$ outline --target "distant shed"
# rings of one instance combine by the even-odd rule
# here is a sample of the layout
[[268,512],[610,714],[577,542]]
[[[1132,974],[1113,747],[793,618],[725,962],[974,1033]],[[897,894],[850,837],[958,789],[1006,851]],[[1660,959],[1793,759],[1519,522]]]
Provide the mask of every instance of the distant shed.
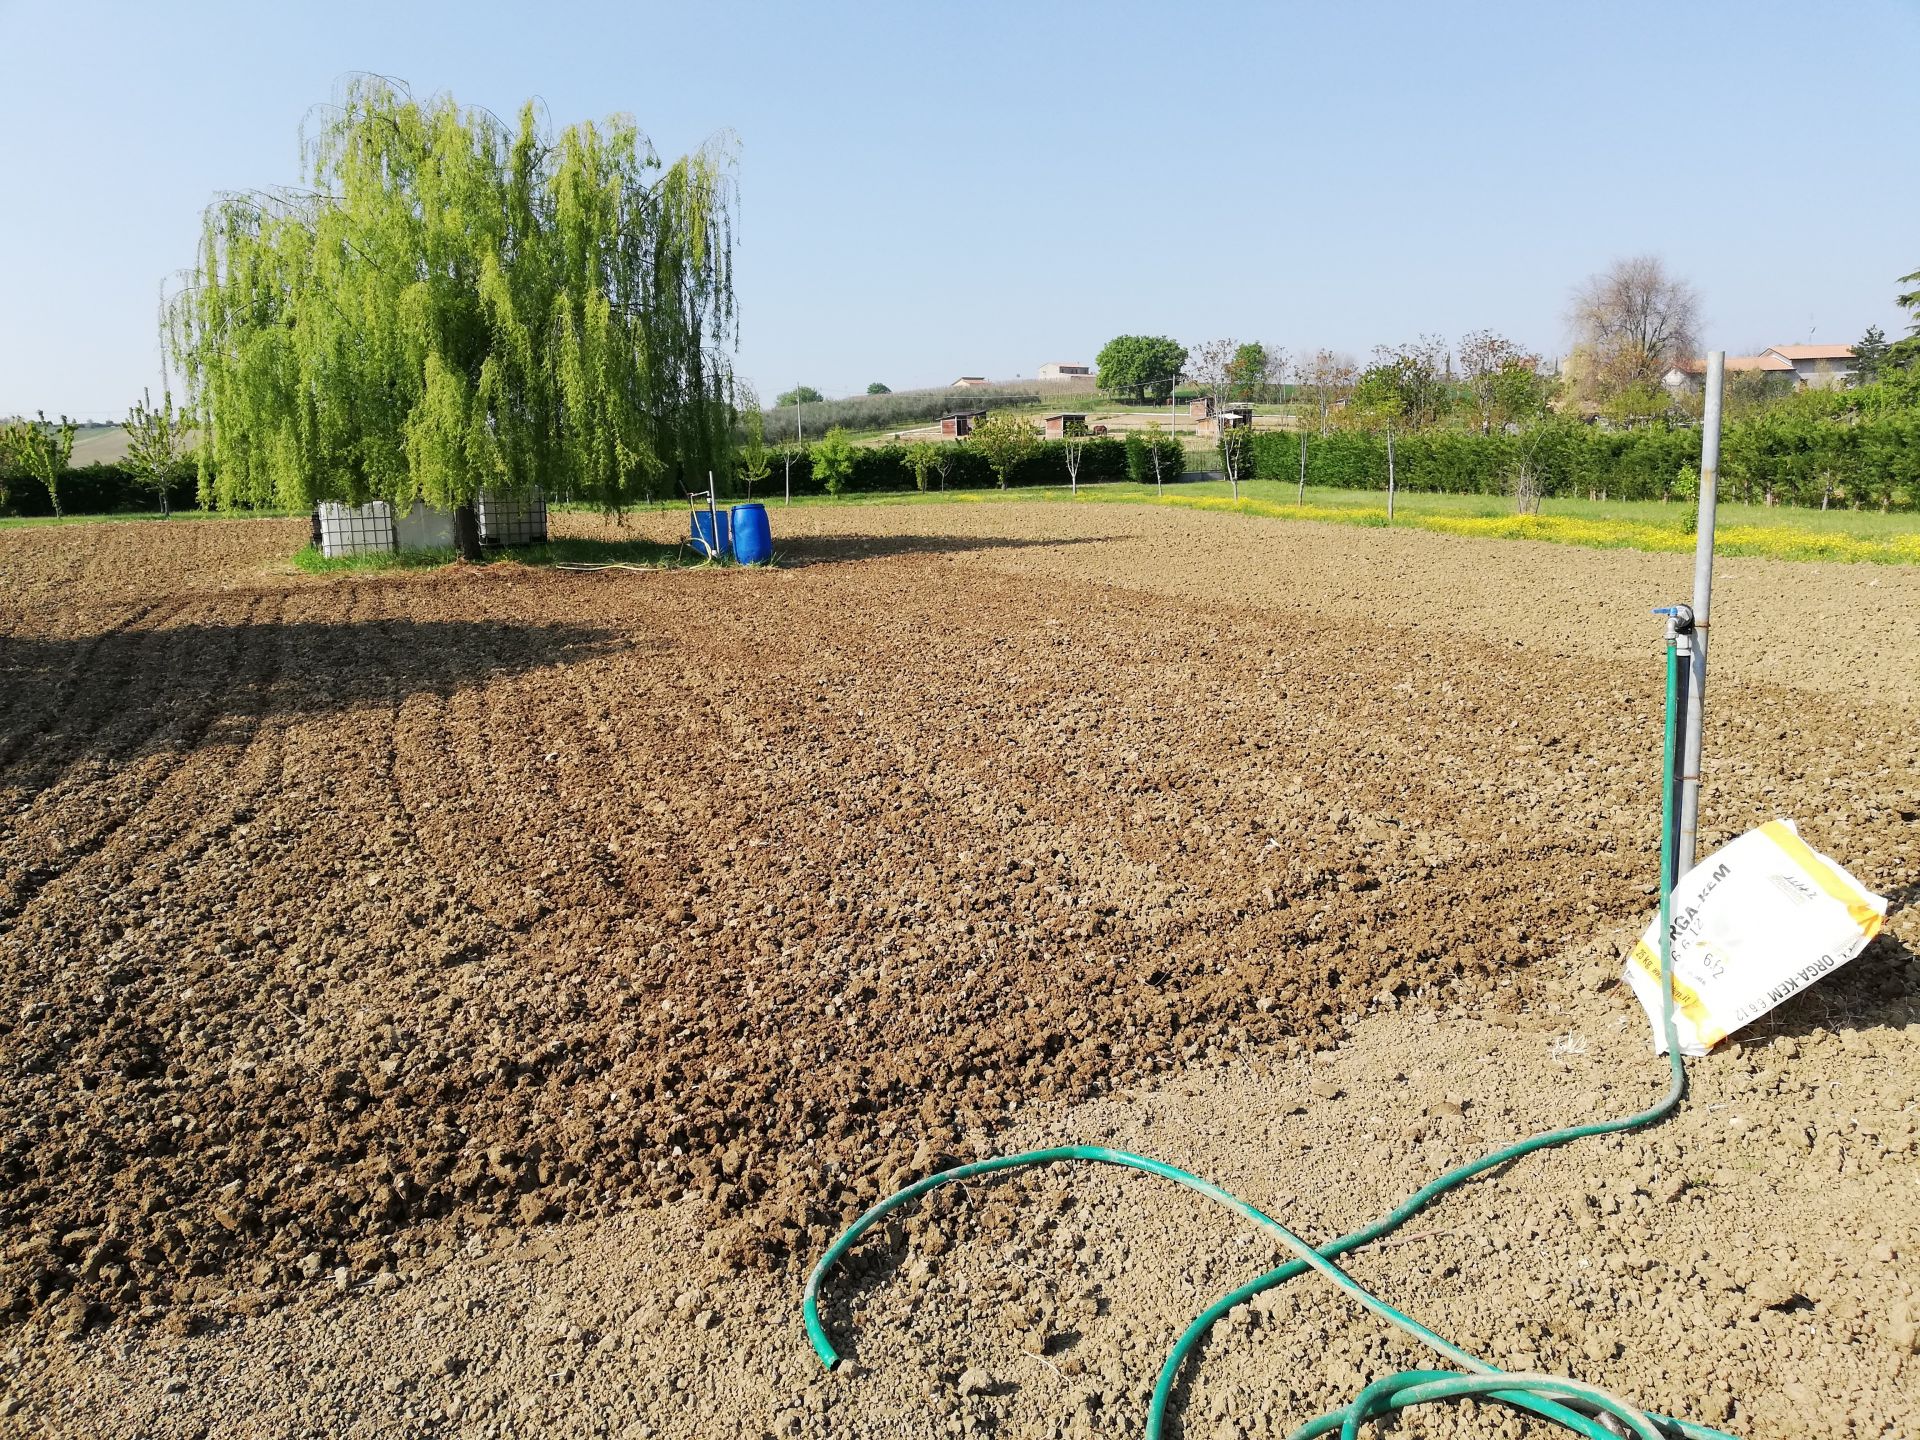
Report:
[[984,419],[988,412],[983,409],[952,413],[941,418],[941,433],[944,438],[964,438],[970,434],[975,424]]
[[1084,427],[1087,417],[1085,413],[1064,412],[1044,417],[1043,422],[1044,437],[1049,440],[1056,440],[1064,438],[1070,425],[1076,425]]

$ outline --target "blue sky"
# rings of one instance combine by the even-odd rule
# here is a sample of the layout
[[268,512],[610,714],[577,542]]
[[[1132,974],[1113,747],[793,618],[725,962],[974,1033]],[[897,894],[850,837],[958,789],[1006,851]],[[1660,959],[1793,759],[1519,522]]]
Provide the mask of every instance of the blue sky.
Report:
[[8,197],[0,211],[0,414],[37,409],[116,418],[159,369],[154,318],[160,284],[192,260],[200,211],[215,191],[295,180],[299,122],[351,70],[374,70],[508,114],[537,94],[558,124],[625,110],[670,154],[728,127],[739,136],[739,368],[767,395],[802,380],[828,392],[1032,374],[1046,360],[1087,360],[1116,332],[1166,333],[1188,343],[1221,336],[1364,353],[1374,344],[1491,326],[1549,354],[1563,349],[1568,287],[1618,255],[1655,251],[1704,293],[1710,343],[1733,350],[1808,338],[1851,342],[1872,322],[1897,332],[1894,277],[1920,267],[1920,188],[1912,182],[1912,99],[1920,62],[1920,7],[1902,3],[1245,5],[1014,4],[570,5],[361,3],[118,4],[0,0]]

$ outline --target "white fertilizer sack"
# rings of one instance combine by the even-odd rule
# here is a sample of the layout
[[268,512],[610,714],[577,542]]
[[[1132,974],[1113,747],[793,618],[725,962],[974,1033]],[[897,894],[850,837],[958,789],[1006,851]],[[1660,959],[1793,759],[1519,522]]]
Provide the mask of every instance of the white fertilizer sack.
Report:
[[[1835,862],[1804,844],[1791,820],[1774,820],[1735,839],[1680,878],[1670,899],[1671,956],[1677,1037],[1683,1054],[1703,1056],[1718,1042],[1856,956],[1881,929],[1889,902],[1869,891]],[[1624,976],[1653,1023],[1656,1050],[1666,1052],[1660,1024],[1659,918],[1657,912],[1629,955]]]

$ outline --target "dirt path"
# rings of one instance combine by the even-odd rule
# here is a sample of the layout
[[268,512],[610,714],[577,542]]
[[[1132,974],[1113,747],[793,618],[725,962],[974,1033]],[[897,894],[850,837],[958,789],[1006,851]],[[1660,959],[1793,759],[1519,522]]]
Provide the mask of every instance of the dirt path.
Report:
[[[947,1155],[1099,1126],[1331,1225],[1369,1213],[1468,1145],[1608,1101],[1646,1061],[1623,997],[1587,988],[1649,901],[1658,686],[1647,607],[1679,592],[1680,560],[1091,505],[808,510],[774,518],[789,569],[760,575],[489,572],[314,582],[283,567],[298,525],[195,526],[190,553],[169,557],[152,525],[2,534],[0,918],[0,1227],[16,1415],[69,1429],[85,1407],[115,1406],[112,1433],[403,1433],[421,1423],[470,1434],[781,1429],[783,1385],[812,1386],[790,1317],[798,1269],[851,1213]],[[1837,1434],[1880,1434],[1912,1407],[1895,1255],[1914,1242],[1911,917],[1906,911],[1851,973],[1778,1013],[1800,1055],[1705,1062],[1701,1090],[1758,1112],[1730,1136],[1706,1102],[1653,1140],[1548,1162],[1499,1209],[1507,1244],[1575,1268],[1617,1213],[1637,1246],[1602,1286],[1529,1279],[1533,1353],[1667,1404],[1711,1388],[1672,1349],[1680,1324],[1754,1436],[1818,1400]],[[1920,884],[1920,789],[1912,754],[1920,585],[1903,571],[1724,563],[1710,744],[1708,843],[1778,814],[1902,901]],[[1076,1177],[1065,1226],[1106,1258],[1006,1254],[1018,1208],[910,1219],[898,1262],[1008,1269],[1071,1288],[1104,1263],[1125,1293],[1063,1350],[1021,1362],[1002,1300],[943,1331],[924,1276],[876,1294],[860,1329],[924,1337],[859,1355],[871,1378],[819,1389],[817,1402],[880,1434],[927,1419],[926,1352],[977,1338],[998,1391],[907,1433],[1079,1423],[1127,1434],[1170,1328],[1238,1273],[1247,1247],[1205,1248],[1222,1226],[1161,1202],[1120,1242],[1137,1183]],[[1291,1327],[1347,1323],[1320,1299],[1287,1302],[1223,1401],[1202,1385],[1189,1412],[1264,1435],[1335,1385],[1332,1362],[1288,1380],[1288,1339],[1374,1374],[1384,1352],[1356,1326],[1335,1351]],[[1381,1269],[1497,1354],[1518,1311],[1484,1256],[1425,1271]],[[1568,1186],[1636,1169],[1699,1182],[1587,1212]],[[1350,1066],[1362,1116],[1321,1095],[1287,1115],[1309,1054]],[[1527,1025],[1571,1013],[1611,1067],[1488,1023]],[[595,1307],[557,1347],[532,1334],[560,1297]],[[378,1359],[444,1347],[469,1368],[434,1379]],[[265,1368],[317,1324],[308,1375]],[[1372,1133],[1326,1184],[1328,1138]],[[1626,1376],[1581,1347],[1591,1329],[1613,1336]],[[1771,1274],[1804,1288],[1737,1316]],[[1761,1375],[1798,1346],[1804,1376]],[[507,1260],[531,1241],[572,1259]],[[1406,1082],[1375,1074],[1401,1044]]]

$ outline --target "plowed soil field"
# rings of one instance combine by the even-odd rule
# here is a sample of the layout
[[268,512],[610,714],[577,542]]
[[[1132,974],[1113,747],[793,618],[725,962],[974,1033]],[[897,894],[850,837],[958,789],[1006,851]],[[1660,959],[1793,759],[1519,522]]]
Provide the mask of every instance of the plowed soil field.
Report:
[[[176,1329],[443,1269],[481,1236],[671,1203],[705,1238],[694,1271],[795,1273],[860,1208],[1039,1107],[1094,1100],[1161,1072],[1237,1058],[1268,1067],[1334,1044],[1380,1005],[1521,1007],[1544,960],[1615,968],[1608,944],[1653,903],[1661,678],[1652,605],[1686,597],[1685,559],[1283,524],[1128,507],[1011,505],[774,513],[783,567],[769,572],[564,573],[516,566],[317,579],[290,570],[299,522],[123,524],[0,532],[0,1310],[37,1337],[156,1322]],[[1902,570],[1729,562],[1720,567],[1705,843],[1782,814],[1898,904],[1847,993],[1888,1001],[1912,992],[1920,800],[1913,745],[1920,667],[1920,578]],[[918,1216],[901,1239],[946,1242]]]

